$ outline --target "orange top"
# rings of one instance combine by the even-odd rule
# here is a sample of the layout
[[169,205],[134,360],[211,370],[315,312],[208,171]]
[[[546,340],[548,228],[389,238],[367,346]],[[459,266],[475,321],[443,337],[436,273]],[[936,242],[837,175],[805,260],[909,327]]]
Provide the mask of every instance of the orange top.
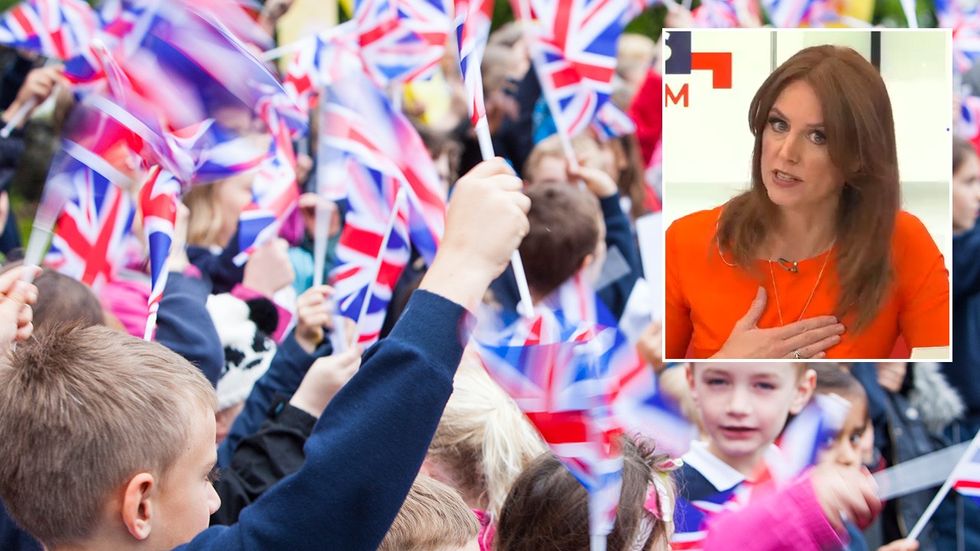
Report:
[[[826,258],[827,253],[798,262],[799,271],[794,274],[774,264],[771,277],[767,260],[759,260],[759,277],[736,266],[730,257],[722,258],[714,237],[722,206],[711,210],[697,212],[676,220],[666,231],[666,329],[666,358],[706,358],[716,353],[726,342],[736,322],[745,315],[761,285],[767,292],[766,308],[758,324],[761,329],[780,326],[773,284],[774,276],[784,323],[793,323],[803,314],[806,318],[833,314],[839,291],[836,269],[836,253]],[[898,214],[892,242],[892,258],[896,278],[878,315],[859,335],[845,330],[841,342],[826,351],[827,358],[850,359],[887,359],[901,334],[911,347],[949,346],[949,274],[937,246],[919,219],[904,211]],[[818,286],[817,278],[825,259],[828,263]],[[812,301],[803,313],[804,307],[815,285]]]

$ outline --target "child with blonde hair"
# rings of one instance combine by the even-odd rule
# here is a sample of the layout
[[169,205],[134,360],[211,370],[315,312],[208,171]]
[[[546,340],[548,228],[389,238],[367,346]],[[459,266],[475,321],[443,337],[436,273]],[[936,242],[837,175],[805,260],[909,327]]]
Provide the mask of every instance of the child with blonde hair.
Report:
[[457,490],[480,521],[480,549],[489,549],[493,539],[494,525],[504,501],[514,481],[532,461],[548,449],[539,435],[513,401],[486,373],[472,349],[467,349],[453,383],[453,392],[434,435],[422,471]]
[[457,492],[450,487],[424,475],[420,475],[414,482],[402,507],[377,551],[477,551],[479,547],[477,541],[479,526],[474,516]]

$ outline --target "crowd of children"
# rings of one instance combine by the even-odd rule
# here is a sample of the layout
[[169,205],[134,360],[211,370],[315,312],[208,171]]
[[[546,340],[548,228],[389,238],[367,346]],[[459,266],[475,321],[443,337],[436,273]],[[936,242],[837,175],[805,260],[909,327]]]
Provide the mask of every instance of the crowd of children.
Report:
[[[612,101],[631,116],[636,131],[614,138],[589,130],[571,142],[577,162],[570,162],[551,121],[519,25],[507,24],[492,35],[481,67],[489,126],[499,158],[481,162],[457,71],[444,70],[444,88],[407,93],[403,111],[411,113],[450,193],[444,236],[431,266],[414,258],[395,287],[379,342],[361,350],[353,323],[335,315],[332,287],[319,284],[312,257],[316,195],[304,195],[293,219],[239,267],[238,216],[251,199],[251,179],[239,176],[195,187],[182,199],[153,343],[142,339],[150,287],[144,264],[133,263],[95,290],[56,271],[21,265],[19,233],[6,189],[27,138],[20,129],[0,141],[0,251],[7,255],[0,283],[0,549],[99,550],[148,549],[321,549],[406,551],[589,550],[589,494],[547,445],[517,405],[490,377],[468,340],[481,304],[516,312],[521,294],[509,260],[519,250],[533,301],[546,304],[570,277],[587,280],[700,434],[685,455],[672,459],[646,438],[623,436],[622,487],[614,527],[606,539],[608,550],[980,550],[977,506],[951,493],[919,540],[905,539],[935,489],[882,501],[871,473],[974,437],[980,427],[980,301],[980,231],[974,227],[980,208],[980,164],[973,144],[956,140],[953,153],[953,361],[949,364],[663,364],[660,324],[654,315],[637,236],[637,220],[660,208],[657,186],[648,181],[660,141],[660,86],[655,43],[637,35],[622,40]],[[835,395],[850,406],[837,434],[803,472],[779,473],[777,441],[790,420],[812,403],[815,395]],[[58,90],[59,72],[15,58],[3,79],[4,123],[31,98],[42,100]],[[290,1],[267,2],[261,21],[271,29]],[[299,153],[301,186],[316,172],[310,156]],[[444,117],[428,120],[427,112],[448,103]],[[331,248],[343,223],[333,220]],[[70,98],[61,97],[58,109],[70,109]]]

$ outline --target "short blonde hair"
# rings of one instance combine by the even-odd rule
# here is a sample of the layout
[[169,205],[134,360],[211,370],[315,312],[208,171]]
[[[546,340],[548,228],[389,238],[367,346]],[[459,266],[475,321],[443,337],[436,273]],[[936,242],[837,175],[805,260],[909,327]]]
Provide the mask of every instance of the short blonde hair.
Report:
[[[522,176],[525,182],[533,182],[536,168],[544,158],[550,157],[565,158],[564,150],[558,134],[553,134],[536,144],[526,160],[523,169]],[[585,132],[572,139],[572,147],[580,164],[585,159],[598,156],[601,152],[596,141]]]
[[214,391],[204,376],[185,359],[164,347],[98,325],[84,328],[58,326],[21,344],[0,366],[0,494],[15,521],[49,548],[85,541],[97,527],[108,496],[135,473],[144,470],[164,477],[186,446],[195,410],[215,409]]
[[466,505],[458,493],[448,486],[421,474],[413,484],[391,527],[378,548],[378,551],[434,551],[446,549],[459,549],[478,536],[480,526],[475,515]]
[[474,351],[467,349],[455,378],[453,391],[429,448],[429,456],[450,470],[454,480],[464,487],[456,488],[464,495],[473,496],[486,504],[486,511],[495,519],[513,483],[527,465],[547,449],[543,441],[511,398],[489,378]]

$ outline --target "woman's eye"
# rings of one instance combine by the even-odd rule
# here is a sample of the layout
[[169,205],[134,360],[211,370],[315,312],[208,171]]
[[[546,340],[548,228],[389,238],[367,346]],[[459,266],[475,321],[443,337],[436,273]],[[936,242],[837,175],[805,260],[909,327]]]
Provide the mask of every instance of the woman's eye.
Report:
[[785,121],[777,117],[769,117],[768,123],[773,130],[777,132],[784,132],[788,130],[788,126]]
[[810,133],[810,138],[813,143],[819,145],[826,145],[827,141],[826,135],[820,131],[814,131]]

